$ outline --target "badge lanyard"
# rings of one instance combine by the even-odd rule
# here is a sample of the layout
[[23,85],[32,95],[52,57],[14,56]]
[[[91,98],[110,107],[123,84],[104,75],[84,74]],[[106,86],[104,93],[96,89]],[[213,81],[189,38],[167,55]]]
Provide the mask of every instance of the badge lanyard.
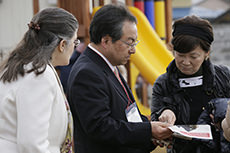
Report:
[[127,107],[125,111],[127,119],[130,122],[143,122],[139,113],[138,110],[136,103],[131,100],[125,87],[121,80],[118,72],[117,67],[115,67],[115,69],[114,73],[117,78],[122,86],[125,92],[128,99],[128,103]]

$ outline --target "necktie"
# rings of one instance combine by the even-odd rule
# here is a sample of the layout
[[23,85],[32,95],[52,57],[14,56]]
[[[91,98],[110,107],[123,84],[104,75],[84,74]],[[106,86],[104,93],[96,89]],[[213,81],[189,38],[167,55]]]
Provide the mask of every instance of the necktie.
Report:
[[123,87],[123,84],[120,78],[119,73],[117,67],[115,67],[114,72],[115,75]]
[[132,102],[125,87],[121,80],[120,75],[119,77],[119,73],[117,67],[115,67],[114,72],[115,75],[119,81],[123,88],[125,92],[128,99],[128,105],[127,108],[131,102],[132,104]]

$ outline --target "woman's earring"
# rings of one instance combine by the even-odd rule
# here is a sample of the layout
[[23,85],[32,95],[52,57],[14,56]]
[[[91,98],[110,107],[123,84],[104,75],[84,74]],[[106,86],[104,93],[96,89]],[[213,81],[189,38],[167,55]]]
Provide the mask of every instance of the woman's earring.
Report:
[[205,60],[208,60],[209,58],[209,56],[207,56],[206,55]]

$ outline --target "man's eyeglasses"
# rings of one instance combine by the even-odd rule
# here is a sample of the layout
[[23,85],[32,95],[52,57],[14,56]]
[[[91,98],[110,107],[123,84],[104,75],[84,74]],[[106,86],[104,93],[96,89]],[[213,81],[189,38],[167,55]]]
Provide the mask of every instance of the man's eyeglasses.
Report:
[[74,41],[74,47],[77,48],[75,47],[79,46],[80,42],[80,41],[81,40],[77,39],[75,40]]
[[128,43],[127,42],[120,39],[120,41],[127,45],[132,49],[132,48],[136,47],[136,45],[141,41],[137,40],[133,43],[132,44]]

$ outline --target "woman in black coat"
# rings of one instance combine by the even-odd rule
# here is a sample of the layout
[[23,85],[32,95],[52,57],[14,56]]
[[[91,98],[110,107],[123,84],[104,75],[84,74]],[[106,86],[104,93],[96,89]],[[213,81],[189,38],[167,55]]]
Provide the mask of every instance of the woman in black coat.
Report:
[[[166,73],[161,75],[155,82],[153,88],[153,94],[151,106],[151,119],[178,125],[187,124],[196,124],[200,115],[207,106],[208,103],[211,99],[218,98],[230,97],[230,71],[227,67],[215,65],[209,60],[210,49],[213,39],[213,32],[211,24],[207,21],[196,16],[188,16],[174,22],[173,29],[173,36],[172,43],[173,53],[175,58],[169,65]],[[203,148],[200,142],[196,141],[188,141],[175,138],[173,141],[172,149],[168,149],[168,152],[175,153],[196,153],[200,152],[204,153],[206,152],[210,153],[216,151],[211,149]]]

